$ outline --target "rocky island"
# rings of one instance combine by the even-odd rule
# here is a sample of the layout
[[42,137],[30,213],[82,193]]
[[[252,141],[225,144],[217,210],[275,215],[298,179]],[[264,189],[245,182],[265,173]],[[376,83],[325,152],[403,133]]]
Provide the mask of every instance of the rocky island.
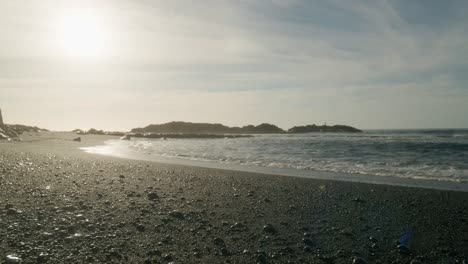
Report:
[[131,133],[142,133],[165,134],[179,133],[186,134],[269,134],[273,133],[277,134],[286,132],[283,129],[271,124],[264,123],[257,126],[252,125],[248,125],[243,127],[230,127],[217,123],[213,124],[207,123],[194,123],[188,122],[174,121],[169,123],[161,124],[152,124],[147,126],[143,128],[135,128],[131,130]]
[[288,133],[305,133],[326,132],[330,132],[339,133],[343,132],[350,133],[356,133],[363,132],[363,131],[356,128],[344,125],[340,125],[328,126],[326,125],[318,126],[314,124],[312,125],[300,126],[296,126],[288,130]]
[[163,134],[167,135],[174,134],[210,135],[243,134],[274,134],[297,133],[322,132],[345,132],[352,133],[361,132],[363,131],[353,127],[342,125],[326,126],[328,125],[318,126],[314,125],[300,126],[296,126],[286,131],[273,124],[263,123],[257,126],[251,125],[240,127],[229,127],[221,124],[197,123],[175,121],[163,124],[155,124],[149,125],[143,128],[133,128],[130,133],[137,134],[145,134],[158,135]]

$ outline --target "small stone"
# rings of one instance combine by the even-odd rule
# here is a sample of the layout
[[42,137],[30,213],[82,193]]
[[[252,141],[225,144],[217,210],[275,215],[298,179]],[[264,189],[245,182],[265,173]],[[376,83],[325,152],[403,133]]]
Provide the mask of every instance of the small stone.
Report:
[[18,214],[18,211],[12,208],[9,208],[7,211],[7,215],[14,215]]
[[7,264],[14,263],[19,263],[23,260],[19,257],[14,255],[7,255],[5,259],[5,263]]
[[138,224],[136,227],[137,230],[141,232],[144,232],[145,230],[145,226],[141,224]]
[[309,238],[304,238],[303,241],[303,243],[310,246],[314,244],[312,240]]
[[270,224],[267,224],[263,226],[263,231],[267,232],[268,233],[276,233],[276,229]]
[[375,243],[376,242],[378,241],[377,238],[376,238],[372,236],[370,236],[369,239],[370,241]]
[[67,231],[69,234],[73,234],[77,232],[77,227],[73,225],[67,227]]
[[268,261],[267,256],[263,253],[259,253],[258,255],[257,253],[256,259],[257,263],[259,263],[263,264],[268,263]]
[[149,194],[148,192],[147,199],[150,200],[155,200],[159,198],[159,197],[156,193],[152,192],[150,192]]
[[182,212],[178,211],[175,211],[175,210],[171,212],[170,211],[169,215],[176,218],[180,219],[184,219],[184,214]]
[[353,202],[362,203],[364,203],[366,201],[364,200],[359,197],[356,198],[352,199]]
[[168,261],[172,261],[173,260],[173,256],[170,254],[165,254],[163,257],[164,260]]
[[152,256],[158,255],[157,256],[161,255],[161,252],[160,251],[156,249],[151,249],[153,250],[149,250],[147,253],[147,255]]
[[218,237],[213,240],[214,244],[216,244],[216,245],[225,247],[226,245],[224,240]]
[[38,263],[43,263],[47,262],[48,258],[49,258],[48,254],[44,253],[40,253],[40,255],[36,258],[38,259],[36,259]]
[[225,256],[229,256],[230,254],[230,252],[226,249],[228,248],[223,247],[221,250],[221,255]]
[[401,244],[397,246],[397,248],[399,252],[400,253],[405,255],[409,255],[411,253],[410,249],[406,246],[402,244]]
[[234,231],[240,231],[245,229],[245,226],[241,223],[236,222],[235,224],[234,222],[234,224],[230,226],[230,229]]
[[367,264],[367,263],[363,258],[359,257],[354,257],[352,263],[355,264]]

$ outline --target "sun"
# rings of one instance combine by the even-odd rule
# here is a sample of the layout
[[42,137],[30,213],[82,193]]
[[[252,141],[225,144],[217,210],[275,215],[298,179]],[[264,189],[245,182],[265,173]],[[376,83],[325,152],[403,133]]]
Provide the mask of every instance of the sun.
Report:
[[108,52],[108,33],[100,18],[91,14],[81,13],[83,14],[74,14],[63,17],[59,23],[59,33],[58,31],[59,44],[65,56],[69,57],[87,59],[95,59],[106,56]]

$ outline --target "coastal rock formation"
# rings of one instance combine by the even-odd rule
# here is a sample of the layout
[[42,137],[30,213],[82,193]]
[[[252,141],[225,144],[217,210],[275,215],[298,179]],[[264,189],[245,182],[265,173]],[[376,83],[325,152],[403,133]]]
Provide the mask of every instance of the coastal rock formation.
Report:
[[350,133],[363,132],[363,131],[350,126],[342,125],[326,126],[328,125],[318,126],[314,124],[312,125],[300,126],[296,126],[288,130],[288,133],[301,133],[322,132],[346,132]]
[[120,136],[124,136],[127,134],[123,132],[111,132],[100,130],[93,128],[92,128],[87,131],[85,131],[81,129],[75,129],[71,131],[79,135],[103,135]]
[[142,133],[171,134],[175,133],[188,134],[268,134],[285,133],[285,131],[275,125],[264,123],[257,126],[251,125],[246,126],[242,127],[230,127],[220,124],[201,123],[181,122],[171,122],[163,124],[155,124],[149,125],[143,128],[136,128],[131,130],[132,133]]
[[3,116],[2,118],[1,108],[0,111],[0,140],[4,139],[9,140],[20,140],[19,137],[23,132],[33,132],[37,133],[43,131],[47,131],[47,130],[36,127],[21,125],[8,125],[3,122]]
[[135,128],[131,130],[131,133],[138,134],[136,133],[145,134],[221,134],[272,134],[295,133],[324,132],[362,132],[362,131],[351,126],[339,125],[329,126],[325,125],[321,126],[312,125],[302,126],[296,126],[288,130],[287,132],[275,125],[266,123],[263,123],[257,126],[251,125],[240,127],[230,127],[220,124],[182,122],[178,121],[177,122],[173,121],[165,124],[152,124],[142,128]]

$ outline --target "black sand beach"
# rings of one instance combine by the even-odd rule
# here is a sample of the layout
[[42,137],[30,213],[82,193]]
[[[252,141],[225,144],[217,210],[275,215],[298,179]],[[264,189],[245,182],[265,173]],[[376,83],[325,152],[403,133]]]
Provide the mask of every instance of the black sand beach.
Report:
[[[25,135],[22,142],[0,142],[0,263],[120,263],[465,263],[468,258],[468,193],[404,187],[308,179],[201,168],[128,160],[88,154],[81,151],[77,147],[98,145],[107,136],[83,136],[83,142],[72,142],[73,134],[42,133],[35,135]],[[398,252],[396,243],[410,226],[414,231],[410,252]]]

